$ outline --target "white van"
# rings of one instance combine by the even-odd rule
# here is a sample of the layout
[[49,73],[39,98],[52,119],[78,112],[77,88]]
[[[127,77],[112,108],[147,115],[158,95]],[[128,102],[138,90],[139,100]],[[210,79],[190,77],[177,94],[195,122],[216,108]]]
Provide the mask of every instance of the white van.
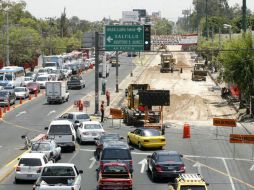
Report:
[[49,139],[54,139],[58,146],[62,147],[63,148],[69,148],[73,151],[75,151],[76,133],[74,128],[73,123],[67,120],[55,120],[50,123],[49,127],[44,128],[47,130],[48,130],[47,133]]

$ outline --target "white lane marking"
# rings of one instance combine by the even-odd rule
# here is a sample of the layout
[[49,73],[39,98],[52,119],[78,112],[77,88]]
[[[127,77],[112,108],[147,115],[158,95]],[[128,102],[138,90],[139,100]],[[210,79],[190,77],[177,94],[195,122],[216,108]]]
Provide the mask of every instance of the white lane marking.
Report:
[[232,189],[233,190],[235,190],[235,185],[234,187],[233,179],[232,178],[229,170],[225,159],[222,159],[223,162],[228,176],[229,178]]
[[[236,158],[224,157],[226,158],[222,157],[212,157],[206,156],[190,155],[183,155],[183,157],[190,158],[195,158],[210,159],[216,159],[220,160],[222,159],[229,160],[244,161],[248,162],[252,162],[254,161],[250,159],[240,158]],[[131,154],[136,155],[150,155],[153,153],[151,152],[152,153],[144,152],[131,152]],[[79,149],[82,151],[90,152],[94,152],[96,150],[90,149]]]
[[250,171],[254,171],[254,165],[252,165],[250,169]]
[[94,165],[96,162],[96,160],[93,156],[92,158],[88,159],[92,161],[89,167],[90,170]]
[[202,164],[198,162],[196,162],[193,166],[193,167],[197,167],[198,171],[198,173],[202,176],[201,168]]
[[140,173],[144,173],[145,167],[146,163],[147,165],[147,161],[148,160],[144,159],[139,162],[137,163],[141,165],[141,168]]
[[69,163],[73,162],[72,161],[77,155],[79,153],[80,147],[81,146],[77,145],[76,150],[74,154],[70,159],[68,162]]
[[46,115],[48,116],[54,113],[57,113],[55,112],[57,111],[53,110],[51,111]]
[[24,111],[20,112],[20,113],[15,116],[18,117],[23,114],[24,114],[28,113],[25,111]]

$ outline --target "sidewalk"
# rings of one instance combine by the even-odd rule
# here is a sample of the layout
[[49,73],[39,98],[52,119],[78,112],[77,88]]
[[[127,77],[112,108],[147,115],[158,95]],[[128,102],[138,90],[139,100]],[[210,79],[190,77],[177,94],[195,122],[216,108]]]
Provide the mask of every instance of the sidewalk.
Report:
[[[245,129],[248,134],[254,134],[254,118],[250,118],[248,119],[244,120],[246,121],[238,122],[244,129]],[[221,90],[222,87],[225,87],[225,83],[219,84],[217,81],[218,73],[213,73],[209,70],[208,69],[208,74],[212,80],[213,80],[216,85],[217,88],[218,86]],[[239,110],[239,102],[234,102],[236,103],[232,103],[232,105],[235,110],[235,111],[239,113],[239,116],[244,113],[243,112],[242,110]]]

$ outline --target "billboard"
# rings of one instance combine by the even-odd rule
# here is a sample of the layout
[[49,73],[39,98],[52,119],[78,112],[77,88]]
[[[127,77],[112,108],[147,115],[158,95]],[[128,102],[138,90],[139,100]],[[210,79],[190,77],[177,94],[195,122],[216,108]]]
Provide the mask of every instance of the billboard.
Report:
[[191,45],[197,45],[198,39],[198,34],[189,34],[185,35],[181,35],[181,38],[179,44],[180,45],[186,46]]
[[148,15],[146,13],[146,9],[133,9],[134,12],[138,12],[139,20],[142,18],[144,18]]
[[137,22],[139,21],[139,17],[138,12],[132,11],[123,11],[122,14],[122,22]]

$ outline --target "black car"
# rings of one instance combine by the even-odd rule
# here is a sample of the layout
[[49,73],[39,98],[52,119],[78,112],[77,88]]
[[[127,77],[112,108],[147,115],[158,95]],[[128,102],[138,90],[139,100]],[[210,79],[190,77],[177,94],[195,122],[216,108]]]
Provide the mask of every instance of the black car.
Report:
[[116,133],[108,133],[107,134],[100,136],[100,138],[95,140],[97,141],[95,142],[96,146],[95,156],[98,160],[98,158],[100,154],[100,152],[103,148],[103,144],[110,141],[119,141],[125,138]]
[[178,177],[179,174],[185,173],[185,167],[184,163],[182,159],[182,155],[175,151],[157,151],[152,154],[153,155],[148,155],[147,158],[147,162],[148,170],[147,170],[151,175],[152,180],[155,181],[159,178],[173,178]]
[[105,142],[99,156],[98,155],[98,159],[100,162],[100,168],[98,169],[101,169],[105,163],[116,162],[116,161],[122,163],[126,164],[131,174],[133,173],[133,160],[130,151],[134,149],[130,147],[125,142],[119,141],[108,141],[110,142]]

